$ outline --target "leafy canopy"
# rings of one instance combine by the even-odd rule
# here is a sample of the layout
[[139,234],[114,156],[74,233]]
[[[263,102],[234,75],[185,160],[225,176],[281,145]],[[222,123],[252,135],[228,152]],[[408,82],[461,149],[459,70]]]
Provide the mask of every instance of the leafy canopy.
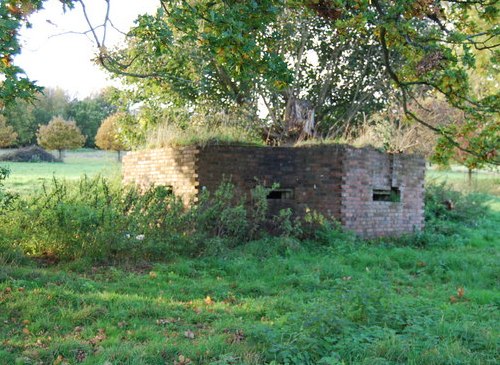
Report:
[[[136,27],[129,32],[128,48],[114,52],[92,31],[99,50],[97,61],[106,69],[125,78],[134,86],[131,93],[153,105],[152,109],[160,110],[175,107],[194,112],[202,108],[208,116],[216,110],[247,106],[254,107],[252,122],[261,124],[267,135],[279,141],[292,137],[334,136],[356,126],[359,119],[383,108],[392,95],[397,97],[403,106],[406,118],[424,125],[441,136],[437,152],[437,159],[447,160],[458,149],[479,163],[500,163],[498,155],[500,127],[498,86],[480,93],[471,85],[470,75],[478,76],[477,69],[486,65],[487,74],[498,70],[499,52],[498,2],[493,0],[390,0],[267,0],[257,1],[221,0],[160,0],[157,14],[139,17]],[[432,96],[441,95],[451,106],[464,112],[466,122],[460,125],[433,126],[407,107],[421,93]],[[25,18],[23,4],[30,4],[34,10],[43,4],[40,0],[9,1],[16,6],[15,12],[4,4],[1,9],[15,30]],[[264,105],[268,116],[258,119],[256,110],[258,105]],[[2,51],[4,57],[19,51],[17,43],[15,47]],[[318,61],[308,60],[312,54]],[[15,42],[17,35],[8,35]],[[19,69],[10,73],[19,75]]]
[[96,135],[95,142],[96,146],[103,150],[119,151],[127,149],[126,147],[121,141],[119,135],[119,122],[120,118],[126,117],[124,113],[119,113],[119,112],[109,116],[103,120],[98,130]]
[[[356,126],[362,118],[384,107],[393,95],[403,106],[406,119],[421,124],[441,135],[435,160],[448,160],[457,150],[467,154],[477,164],[500,163],[498,154],[500,129],[498,87],[479,94],[471,84],[471,77],[491,79],[492,70],[498,71],[499,28],[497,24],[499,6],[497,1],[377,0],[345,1],[341,0],[251,1],[175,1],[163,0],[156,16],[140,16],[137,26],[131,31],[128,48],[116,53],[108,52],[99,54],[99,60],[106,69],[126,77],[142,100],[155,100],[157,105],[166,104],[188,106],[209,105],[227,109],[229,105],[264,104],[268,112],[266,126],[273,125],[268,135],[276,134],[278,139],[286,138],[298,128],[310,136],[334,136]],[[407,106],[422,95],[443,98],[453,107],[464,111],[466,122],[459,125],[433,125]],[[312,55],[317,59],[313,63],[307,59]]]
[[0,117],[0,148],[12,146],[10,145],[14,144],[17,139],[17,134],[14,130],[12,126],[7,125],[6,119],[1,114]]
[[41,125],[37,133],[37,140],[39,145],[45,149],[61,151],[67,149],[74,149],[82,147],[84,144],[86,139],[81,132],[74,121],[67,121],[60,117],[54,117],[48,125]]

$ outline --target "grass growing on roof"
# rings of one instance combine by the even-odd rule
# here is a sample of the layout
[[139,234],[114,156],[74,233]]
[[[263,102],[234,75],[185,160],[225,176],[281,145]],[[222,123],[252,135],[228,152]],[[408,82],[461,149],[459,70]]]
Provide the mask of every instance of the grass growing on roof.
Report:
[[196,145],[200,146],[213,145],[243,145],[262,146],[265,144],[260,137],[253,132],[242,128],[230,127],[225,126],[221,127],[193,126],[184,129],[171,125],[159,125],[153,132],[148,135],[145,145],[146,148],[157,148]]

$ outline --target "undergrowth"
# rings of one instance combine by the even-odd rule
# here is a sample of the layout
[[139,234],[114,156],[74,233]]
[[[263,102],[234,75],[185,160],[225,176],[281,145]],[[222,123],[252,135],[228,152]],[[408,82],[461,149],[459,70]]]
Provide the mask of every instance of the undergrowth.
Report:
[[177,255],[190,256],[213,254],[261,237],[269,228],[278,236],[298,235],[302,230],[290,211],[282,211],[273,219],[269,217],[266,197],[270,189],[259,186],[254,190],[250,208],[243,199],[237,199],[233,185],[226,181],[213,193],[206,191],[202,192],[197,203],[187,208],[168,188],[161,186],[152,187],[144,191],[111,183],[101,177],[92,178],[84,177],[77,183],[65,182],[55,178],[40,191],[29,196],[8,200],[9,210],[5,209],[0,216],[0,246],[2,250],[18,249],[30,256],[56,261],[84,258],[100,261],[117,260],[122,261],[155,260],[166,260]]
[[[329,246],[349,242],[363,242],[353,234],[345,231],[339,224],[315,212],[309,212],[303,220],[296,219],[290,210],[281,210],[275,217],[270,217],[266,197],[270,190],[259,185],[253,190],[250,207],[245,196],[238,198],[234,186],[228,182],[223,183],[215,192],[202,191],[197,203],[187,208],[167,187],[157,186],[144,191],[111,183],[100,176],[93,178],[84,177],[76,183],[62,181],[55,178],[38,192],[24,197],[15,196],[6,192],[0,187],[0,253],[6,257],[20,251],[32,257],[37,257],[51,261],[72,260],[84,258],[103,262],[110,261],[150,261],[167,260],[177,256],[196,256],[220,254],[227,250],[270,235],[283,238],[291,246],[299,246],[308,240],[319,246]],[[395,238],[387,238],[371,241],[377,243],[425,247],[435,245],[455,245],[464,243],[461,233],[465,227],[475,228],[488,213],[487,202],[489,196],[478,194],[464,194],[451,190],[443,185],[431,185],[426,189],[425,204],[426,229],[420,232]],[[0,182],[8,176],[8,170],[3,169]]]
[[[427,187],[426,228],[422,233],[390,240],[364,241],[325,218],[312,214],[299,225],[287,210],[279,213],[268,227],[265,187],[254,191],[254,206],[245,210],[230,184],[223,184],[217,192],[204,194],[194,209],[187,209],[165,188],[157,187],[142,193],[110,184],[105,179],[84,179],[75,185],[55,180],[40,193],[12,199],[0,216],[0,364],[211,364],[216,365],[243,364],[404,364],[427,365],[456,364],[495,364],[499,356],[498,236],[499,214],[488,210],[485,197],[456,194],[443,186]],[[38,257],[34,263],[25,256]]]

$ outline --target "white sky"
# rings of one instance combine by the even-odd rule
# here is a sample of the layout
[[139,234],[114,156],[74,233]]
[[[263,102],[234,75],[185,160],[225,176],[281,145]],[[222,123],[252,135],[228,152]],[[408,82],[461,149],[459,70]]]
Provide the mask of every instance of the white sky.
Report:
[[[97,92],[104,87],[113,83],[101,69],[93,63],[92,59],[96,53],[95,43],[88,36],[81,34],[60,34],[68,32],[82,32],[89,29],[79,4],[75,4],[75,9],[63,14],[62,5],[58,0],[47,0],[44,5],[45,9],[31,16],[30,20],[33,25],[32,29],[24,29],[21,34],[22,53],[16,58],[16,62],[26,73],[30,79],[36,80],[38,85],[49,87],[60,87],[68,92],[70,96],[81,98]],[[110,17],[116,27],[125,33],[131,27],[138,14],[153,13],[159,4],[158,0],[111,0],[111,6]],[[104,0],[85,0],[86,7],[94,26],[102,24],[106,8]],[[106,45],[108,47],[119,44],[123,39],[123,35],[108,26]]]

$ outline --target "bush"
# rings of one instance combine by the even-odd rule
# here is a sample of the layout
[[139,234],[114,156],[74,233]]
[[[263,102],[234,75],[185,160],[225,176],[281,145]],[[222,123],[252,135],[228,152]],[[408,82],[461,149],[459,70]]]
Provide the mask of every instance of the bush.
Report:
[[12,152],[0,156],[0,161],[21,162],[60,162],[60,160],[55,157],[50,153],[46,151],[42,148],[38,146],[30,146],[28,147],[20,148]]
[[458,246],[463,245],[466,241],[463,234],[466,227],[475,227],[489,214],[490,210],[487,204],[489,197],[483,194],[474,193],[466,194],[453,190],[445,184],[432,185],[426,186],[425,201],[425,228],[423,231],[405,235],[400,237],[380,239],[380,241],[403,246],[411,246],[419,248],[426,248],[434,246]]
[[437,185],[430,185],[426,187],[425,202],[425,217],[426,223],[432,225],[436,222],[443,222],[447,221],[454,222],[458,222],[469,225],[475,225],[489,213],[489,209],[486,203],[490,198],[484,194],[474,193],[466,194],[453,190],[445,184],[439,184]]
[[300,226],[292,218],[290,211],[283,211],[272,220],[267,217],[266,188],[258,187],[253,197],[253,205],[249,208],[243,199],[236,199],[234,186],[226,181],[214,193],[202,192],[197,203],[188,208],[167,187],[159,186],[140,192],[134,188],[113,185],[102,177],[92,178],[84,177],[77,183],[62,182],[55,178],[38,193],[33,196],[20,199],[15,203],[15,208],[0,218],[0,232],[12,246],[18,247],[29,255],[54,259],[71,260],[86,257],[96,260],[163,260],[179,254],[193,256],[218,253],[222,250],[244,244],[250,240],[265,236],[265,230],[273,226],[273,232],[285,237],[295,236],[301,233]]
[[7,147],[11,146],[12,145],[16,142],[18,135],[14,130],[15,129],[11,126],[7,125],[4,115],[0,115],[0,148]]

